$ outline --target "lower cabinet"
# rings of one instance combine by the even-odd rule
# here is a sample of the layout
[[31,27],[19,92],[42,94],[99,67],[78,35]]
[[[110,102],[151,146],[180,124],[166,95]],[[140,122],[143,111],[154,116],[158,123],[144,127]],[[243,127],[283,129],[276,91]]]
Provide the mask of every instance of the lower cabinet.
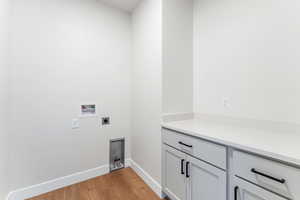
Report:
[[226,188],[227,190],[226,183],[226,172],[222,170],[204,162],[194,158],[190,156],[186,156],[189,163],[189,171],[188,188],[187,194],[189,200],[225,200],[227,199],[226,194],[227,196]]
[[255,185],[241,179],[237,177],[235,177],[234,180],[234,186],[235,184],[234,191],[234,200],[286,200],[286,198],[281,197],[275,194],[261,188]]
[[296,167],[288,164],[255,154],[250,153],[217,144],[169,130],[163,130],[162,133],[163,150],[162,161],[162,182],[163,190],[171,200],[284,200],[288,199],[293,200],[300,200],[300,166]]
[[163,187],[164,191],[168,196],[172,200],[216,200],[226,200],[227,193],[226,192],[226,172],[214,166],[193,157],[176,149],[164,144],[163,147]]
[[163,160],[162,164],[163,168],[163,185],[164,191],[168,196],[170,198],[173,200],[186,200],[187,194],[187,180],[185,174],[185,169],[186,154],[183,153],[173,148],[166,145],[163,145],[163,154],[162,158]]

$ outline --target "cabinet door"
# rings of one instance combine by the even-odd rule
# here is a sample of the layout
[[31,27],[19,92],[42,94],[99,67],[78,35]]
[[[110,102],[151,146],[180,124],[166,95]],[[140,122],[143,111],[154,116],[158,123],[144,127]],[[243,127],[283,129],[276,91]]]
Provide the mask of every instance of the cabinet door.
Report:
[[234,184],[235,182],[235,186],[233,189],[234,191],[233,200],[287,200],[275,194],[248,182],[236,177],[233,179],[235,179]]
[[226,181],[226,172],[220,169],[195,158],[188,156],[187,162],[187,166],[188,184],[187,182],[188,188],[188,200],[225,200],[227,199],[226,194],[227,196],[226,188],[227,190]]
[[162,168],[163,166],[163,187],[164,191],[168,196],[170,199],[175,200],[186,200],[186,183],[185,172],[184,168],[186,159],[186,154],[183,153],[173,148],[166,145],[163,145]]

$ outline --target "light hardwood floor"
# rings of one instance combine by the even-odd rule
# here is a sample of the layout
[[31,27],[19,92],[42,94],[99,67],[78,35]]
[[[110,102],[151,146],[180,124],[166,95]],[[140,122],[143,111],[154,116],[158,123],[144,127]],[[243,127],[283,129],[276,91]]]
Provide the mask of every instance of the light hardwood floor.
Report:
[[161,200],[143,181],[131,168],[127,168],[105,175],[80,183],[70,186],[36,197],[35,197],[28,200]]

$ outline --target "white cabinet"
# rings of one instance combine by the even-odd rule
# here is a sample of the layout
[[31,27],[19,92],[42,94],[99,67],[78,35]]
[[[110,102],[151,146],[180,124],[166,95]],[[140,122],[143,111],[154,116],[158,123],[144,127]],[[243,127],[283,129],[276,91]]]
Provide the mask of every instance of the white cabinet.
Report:
[[163,146],[163,154],[162,158],[163,168],[163,190],[168,196],[171,200],[199,200],[197,199],[206,200],[226,200],[226,172],[223,170],[189,155],[165,144]]
[[187,156],[187,162],[189,162],[188,171],[189,175],[188,184],[188,200],[226,200],[226,172],[222,170],[204,162],[194,158],[190,156]]
[[284,200],[288,199],[295,200],[300,200],[300,192],[299,188],[300,182],[300,167],[294,166],[267,158],[262,156],[243,151],[195,137],[167,129],[162,129],[163,154],[162,158],[163,168],[163,190],[171,200]]
[[226,186],[227,179],[226,170],[226,147],[195,138],[175,132],[169,130],[163,129],[163,147],[162,164],[163,190],[168,196],[172,200],[226,200],[227,195]]
[[163,182],[164,192],[173,200],[186,200],[187,192],[187,183],[186,185],[187,180],[185,174],[185,168],[186,154],[183,153],[173,148],[166,145],[163,145],[163,154],[162,159],[163,159],[162,163],[163,167]]
[[253,184],[247,182],[239,178],[235,177],[234,197],[233,200],[286,200],[286,199],[268,191],[261,188]]
[[261,157],[247,153],[239,151],[233,151],[233,171],[235,175],[266,189],[273,192],[281,195],[290,199],[300,199],[300,192],[299,188],[300,180],[300,169],[293,167],[274,161]]

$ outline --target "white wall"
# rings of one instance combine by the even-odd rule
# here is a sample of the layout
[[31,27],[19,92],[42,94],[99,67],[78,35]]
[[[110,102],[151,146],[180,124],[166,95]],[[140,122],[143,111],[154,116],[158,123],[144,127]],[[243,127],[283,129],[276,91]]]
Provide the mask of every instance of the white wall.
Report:
[[[10,168],[12,173],[10,190],[28,186],[81,171],[97,167],[108,163],[108,157],[109,139],[124,136],[127,140],[127,147],[126,157],[130,157],[130,143],[129,138],[131,126],[130,112],[131,92],[131,16],[127,13],[103,5],[94,0],[14,0],[11,37],[11,94],[11,131]],[[71,120],[78,117],[80,103],[91,103],[97,103],[100,116],[110,116],[112,125],[107,127],[101,127],[99,118],[88,118],[80,120],[80,130],[71,130]]]
[[[194,54],[195,72],[195,97],[194,101],[195,111],[202,113],[227,115],[236,117],[262,119],[279,121],[300,122],[300,109],[299,105],[300,99],[300,60],[300,23],[299,18],[300,2],[295,0],[282,1],[278,0],[248,0],[244,1],[232,0],[195,0],[195,30],[194,34],[195,44]],[[222,101],[223,97],[228,100],[229,105],[227,108],[223,106]]]
[[135,10],[132,17],[133,25],[133,79],[132,86],[133,90],[132,97],[132,158],[159,183],[161,182],[161,134],[160,129],[161,111],[162,97],[161,93],[162,71],[162,18],[162,4],[161,0],[143,0]]
[[8,28],[9,12],[10,8],[8,0],[0,0],[0,199],[4,199],[4,198],[8,191],[7,182],[7,171],[8,161],[7,152],[8,154],[7,147],[8,147],[7,143],[8,129],[7,131],[8,99]]
[[162,92],[163,100],[163,113],[193,113],[193,0],[163,0],[163,42],[162,40],[163,47],[163,94]]

